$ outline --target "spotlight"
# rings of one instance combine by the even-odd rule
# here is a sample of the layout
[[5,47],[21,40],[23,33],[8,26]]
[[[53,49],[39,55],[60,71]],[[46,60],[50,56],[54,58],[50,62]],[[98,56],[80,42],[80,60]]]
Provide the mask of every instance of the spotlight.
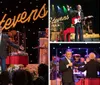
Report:
[[55,47],[52,48],[55,49]]
[[35,6],[38,7],[38,5]]
[[59,8],[61,7],[57,6],[58,9],[61,9]]
[[26,10],[24,7],[24,12]]
[[32,4],[32,2],[29,3]]
[[3,2],[1,1],[0,1],[1,4]]
[[18,6],[15,7],[18,8]]
[[68,45],[68,50],[70,48]]
[[62,53],[61,50],[60,53]]
[[21,3],[21,1],[18,2]]
[[11,12],[11,10],[8,11]]
[[3,11],[2,14],[4,13]]
[[7,8],[6,9],[7,11]]
[[54,7],[54,5],[51,6]]

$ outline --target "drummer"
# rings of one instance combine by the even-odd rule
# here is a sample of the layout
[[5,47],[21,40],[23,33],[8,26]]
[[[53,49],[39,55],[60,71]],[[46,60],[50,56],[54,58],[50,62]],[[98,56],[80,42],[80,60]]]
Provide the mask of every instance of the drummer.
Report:
[[[82,62],[81,61],[81,55],[79,54],[73,54],[73,58],[74,62],[73,60],[73,66],[78,67],[82,66],[86,63]],[[77,69],[74,68],[74,75],[75,73],[74,77],[75,79],[85,77],[84,76],[82,72],[77,70]],[[77,80],[75,80],[75,81],[76,81]]]
[[73,54],[73,58],[74,60],[73,65],[75,66],[79,66],[84,65],[84,62],[81,62],[81,55],[79,54]]

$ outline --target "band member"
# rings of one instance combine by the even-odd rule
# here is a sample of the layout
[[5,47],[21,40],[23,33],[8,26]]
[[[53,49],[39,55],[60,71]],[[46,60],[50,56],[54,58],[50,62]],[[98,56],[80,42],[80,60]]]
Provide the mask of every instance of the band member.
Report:
[[50,80],[56,80],[57,78],[57,64],[56,66],[57,62],[56,57],[54,56],[52,56],[52,61],[50,63]]
[[62,74],[62,81],[63,85],[74,85],[74,79],[72,67],[73,65],[71,61],[72,56],[72,52],[69,48],[66,52],[66,56],[64,58],[60,59],[59,64],[59,69]]
[[60,29],[59,37],[59,41],[64,41],[63,35],[64,37],[63,30],[64,29]]
[[86,22],[84,20],[83,23],[83,33],[91,33],[89,34],[93,33],[93,32],[92,28],[93,30],[92,21],[91,20]]
[[92,31],[93,27],[92,25],[93,25],[91,20],[87,22],[87,25],[88,33],[93,33],[93,29]]
[[79,54],[75,54],[73,55],[74,59],[73,65],[76,66],[80,66],[84,65],[84,61],[81,61],[81,55]]
[[83,71],[87,70],[85,71],[87,71],[86,77],[89,78],[98,78],[98,76],[97,72],[100,71],[100,63],[95,60],[96,56],[92,51],[89,55],[89,61],[88,61],[86,65],[85,63],[85,66],[80,68],[79,66],[78,70]]
[[[83,66],[85,64],[83,58],[82,59],[80,54],[73,54],[74,61],[73,62],[73,66],[80,67],[78,66]],[[77,78],[83,78],[84,76],[84,74],[80,71],[77,69],[75,69],[73,70],[75,74],[74,75],[75,82],[76,81],[80,80]],[[77,75],[77,73],[78,73],[78,74]]]
[[13,47],[17,49],[24,50],[24,47],[22,46],[18,46],[9,40],[9,38],[7,34],[2,33],[2,26],[0,26],[0,52],[1,66],[1,72],[5,71],[6,69],[6,63],[7,51],[6,53],[7,47],[7,43]]
[[83,35],[82,22],[83,17],[84,19],[84,14],[83,14],[81,5],[77,5],[77,9],[76,14],[77,19],[75,25],[75,41],[78,41],[78,33],[79,35],[79,41],[83,41]]

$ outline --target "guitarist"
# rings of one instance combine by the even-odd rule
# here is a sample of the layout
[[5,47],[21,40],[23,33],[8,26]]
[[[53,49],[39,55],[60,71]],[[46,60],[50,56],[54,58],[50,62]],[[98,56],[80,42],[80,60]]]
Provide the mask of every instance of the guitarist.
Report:
[[[78,41],[78,33],[79,35],[79,41],[83,41],[83,35],[82,22],[83,17],[84,19],[84,14],[83,14],[81,5],[77,5],[76,17],[78,18],[77,23],[75,25],[75,41]],[[80,19],[81,19],[81,20],[80,21]]]

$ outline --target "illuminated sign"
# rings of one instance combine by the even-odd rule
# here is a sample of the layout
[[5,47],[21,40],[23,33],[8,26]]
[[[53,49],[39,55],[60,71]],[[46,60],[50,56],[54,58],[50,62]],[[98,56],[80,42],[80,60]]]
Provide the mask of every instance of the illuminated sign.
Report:
[[58,18],[54,18],[54,19],[51,18],[50,22],[55,23],[66,20],[70,19],[69,18],[68,14],[67,16],[62,17]]
[[[34,22],[35,21],[39,18],[41,18],[41,19],[45,17],[47,15],[48,11],[46,9],[46,4],[44,4],[39,11],[39,9],[36,9],[32,10],[30,14],[28,15],[30,16],[28,16],[26,11],[23,12],[18,14],[18,16],[15,15],[12,20],[12,18],[8,18],[6,21],[5,18],[7,17],[7,13],[6,15],[5,13],[1,21],[0,22],[0,26],[2,26],[2,30],[5,30],[3,29],[7,30],[11,28],[11,27],[14,28],[17,24],[18,23],[23,23],[30,22],[30,21],[32,18]],[[1,25],[4,24],[3,26]]]

